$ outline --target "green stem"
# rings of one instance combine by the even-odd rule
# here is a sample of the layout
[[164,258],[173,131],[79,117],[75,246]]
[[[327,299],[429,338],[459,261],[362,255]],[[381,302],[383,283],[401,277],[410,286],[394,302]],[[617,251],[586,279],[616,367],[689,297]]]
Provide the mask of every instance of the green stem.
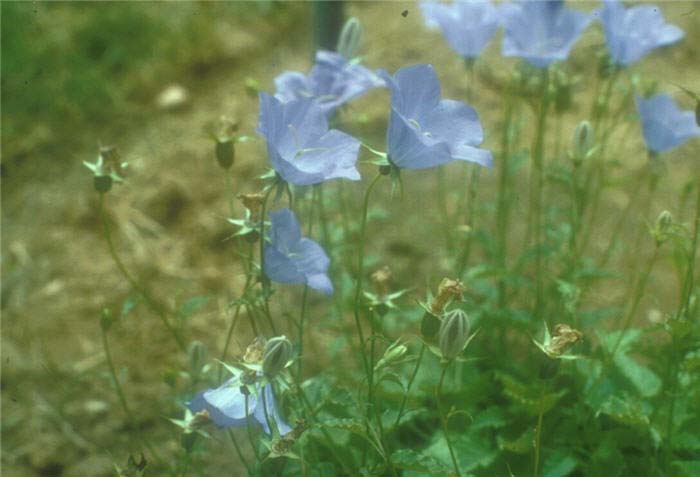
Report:
[[416,364],[410,377],[400,406],[396,420],[393,427],[396,428],[399,424],[405,408],[410,391],[410,390],[420,368],[426,347],[425,343],[421,343],[421,348],[417,359]]
[[695,274],[695,264],[698,246],[700,223],[700,181],[696,184],[697,192],[695,215],[693,229],[693,237],[689,257],[689,263],[682,289],[681,304],[682,309],[687,313],[694,286]]
[[645,290],[648,279],[659,254],[660,246],[658,243],[654,249],[653,255],[649,261],[646,268],[637,281],[632,301],[625,315],[621,331],[611,350],[608,361],[612,362],[626,332],[631,324],[632,320],[636,314],[637,309]]
[[449,212],[447,193],[448,187],[444,167],[439,167],[437,170],[437,185],[438,202],[440,209],[440,213],[442,221],[443,230],[443,234],[445,238],[445,244],[449,255],[453,252],[454,244],[452,233],[452,221]]
[[301,308],[299,326],[298,342],[299,350],[298,362],[297,375],[297,379],[300,380],[302,379],[302,375],[304,354],[304,332],[306,312],[308,291],[308,285],[304,285]]
[[[358,251],[357,275],[354,302],[354,317],[356,328],[360,342],[360,349],[365,375],[369,378],[370,373],[369,364],[364,352],[365,342],[364,333],[360,321],[361,297],[364,272],[364,254],[366,227],[369,202],[369,198],[374,187],[378,181],[382,177],[379,173],[371,182],[366,191],[363,202]],[[370,406],[373,404],[370,402]]]
[[99,215],[102,226],[103,235],[108,245],[109,252],[115,264],[120,272],[129,283],[133,289],[137,291],[144,299],[149,308],[160,318],[167,330],[171,333],[177,344],[179,349],[185,353],[186,347],[184,340],[176,328],[170,323],[162,306],[152,297],[145,287],[141,286],[128,271],[118,255],[112,238],[108,220],[105,214],[104,194],[100,194],[99,207]]
[[468,230],[459,264],[457,276],[461,278],[468,264],[471,253],[473,238],[475,231],[475,220],[476,200],[480,176],[480,165],[473,165],[469,186],[469,200],[467,220]]
[[250,476],[254,475],[250,465],[244,457],[241,449],[233,432],[231,428],[227,428],[227,433],[232,443],[240,461],[245,467],[248,475]]
[[274,188],[275,187],[270,187],[266,192],[262,202],[260,218],[260,245],[259,249],[260,271],[260,275],[262,284],[263,296],[263,311],[268,320],[273,335],[277,336],[277,332],[269,308],[270,284],[269,278],[265,275],[264,268],[264,264],[265,260],[264,256],[265,238],[265,222],[267,203],[270,195]]
[[545,389],[544,383],[542,383],[539,401],[538,403],[539,407],[538,421],[537,422],[534,446],[534,468],[533,477],[539,477],[540,454],[541,442],[541,435],[543,419],[544,412],[543,411],[544,409],[542,405]]
[[449,438],[448,427],[448,418],[443,411],[441,401],[442,388],[447,369],[448,369],[451,360],[443,365],[440,379],[435,391],[435,396],[439,414],[440,414],[443,433],[450,455],[456,476],[460,477],[461,474],[455,452]]
[[543,262],[541,242],[542,234],[543,197],[544,189],[544,164],[545,138],[547,119],[547,115],[549,107],[549,72],[545,69],[542,90],[542,95],[540,107],[537,120],[537,129],[535,141],[533,148],[533,167],[535,174],[534,190],[531,196],[531,206],[534,210],[534,226],[536,251],[535,260],[536,299],[534,316],[540,319],[544,299]]
[[156,451],[148,439],[143,436],[135,418],[128,404],[124,393],[118,378],[112,357],[106,330],[101,326],[101,332],[102,342],[106,360],[115,390],[120,404],[124,411],[131,426],[137,433],[143,444],[153,456],[160,465],[167,466],[165,462]]
[[249,405],[249,395],[246,393],[244,397],[244,405],[246,420],[246,427],[247,435],[255,456],[256,462],[260,462],[260,457],[256,443],[254,437],[252,433],[252,428],[250,420]]

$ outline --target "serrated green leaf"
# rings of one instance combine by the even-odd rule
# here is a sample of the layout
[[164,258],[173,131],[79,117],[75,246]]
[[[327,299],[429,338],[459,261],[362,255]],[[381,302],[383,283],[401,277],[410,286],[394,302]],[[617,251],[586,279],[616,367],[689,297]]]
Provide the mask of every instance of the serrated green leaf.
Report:
[[611,396],[608,400],[603,403],[597,413],[597,415],[603,414],[609,416],[617,422],[635,427],[647,428],[650,422],[648,417],[644,412],[641,403],[634,401],[629,398],[622,398],[618,396]]
[[425,455],[410,449],[400,449],[392,454],[391,459],[393,465],[399,469],[415,471],[430,475],[436,475],[443,476],[448,474],[452,469],[448,467],[438,460],[433,457]]
[[322,425],[327,428],[343,430],[365,437],[365,426],[361,421],[354,419],[346,418],[348,419],[329,419],[322,422]]

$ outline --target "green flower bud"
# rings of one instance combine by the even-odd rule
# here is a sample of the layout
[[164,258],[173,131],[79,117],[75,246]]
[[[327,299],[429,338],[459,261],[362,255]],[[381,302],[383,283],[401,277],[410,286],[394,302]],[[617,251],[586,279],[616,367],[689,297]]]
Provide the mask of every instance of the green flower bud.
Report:
[[215,153],[217,161],[220,167],[224,169],[229,169],[233,164],[235,156],[234,141],[230,138],[223,138],[225,139],[217,138],[215,148]]
[[284,336],[279,336],[271,339],[266,343],[263,355],[263,372],[268,377],[273,377],[285,368],[292,356],[293,351],[293,347],[290,341]]
[[113,178],[109,175],[94,175],[93,182],[94,188],[98,193],[103,194],[108,192],[111,190],[113,183]]
[[673,220],[672,216],[670,212],[665,209],[658,217],[652,234],[658,246],[659,245],[667,240],[672,230],[673,224]]
[[355,17],[350,17],[345,23],[341,31],[337,45],[336,50],[340,54],[347,59],[351,59],[355,57],[361,41],[362,33],[362,26],[359,20]]
[[470,327],[469,320],[465,312],[460,309],[456,309],[447,313],[444,317],[441,324],[438,335],[438,342],[441,353],[445,359],[450,359],[454,358],[461,353],[466,345],[469,338]]
[[381,369],[381,368],[392,365],[401,360],[408,350],[406,346],[398,341],[389,346],[382,357],[375,366],[375,370]]

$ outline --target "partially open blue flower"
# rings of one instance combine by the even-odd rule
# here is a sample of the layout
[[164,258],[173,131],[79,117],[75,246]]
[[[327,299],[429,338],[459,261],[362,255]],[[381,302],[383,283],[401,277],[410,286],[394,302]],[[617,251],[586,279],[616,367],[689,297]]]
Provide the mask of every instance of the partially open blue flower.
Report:
[[642,127],[643,136],[648,149],[656,154],[675,148],[693,137],[700,137],[700,126],[697,125],[694,112],[681,110],[669,94],[659,94],[647,99],[637,96],[636,103]]
[[359,141],[337,129],[329,130],[328,124],[324,111],[316,105],[313,99],[302,99],[283,103],[274,97],[264,93],[260,93],[260,114],[257,132],[266,139],[269,158],[273,168],[285,181],[298,185],[311,185],[335,178],[360,179],[360,175],[355,166],[360,145]]
[[[276,407],[272,386],[268,382],[264,387],[256,384],[256,392],[248,394],[248,414],[246,414],[246,396],[242,391],[242,385],[239,377],[234,376],[218,388],[213,388],[199,393],[187,406],[192,413],[207,411],[210,418],[216,426],[223,428],[232,427],[242,427],[247,425],[248,416],[261,425],[265,433],[272,435],[265,413],[267,409],[267,416],[276,423],[281,436],[288,434],[292,429],[282,419]],[[262,392],[266,395],[263,401]]]
[[426,21],[426,25],[430,27],[440,27],[449,45],[460,55],[466,58],[474,58],[478,56],[495,34],[499,24],[499,17],[497,8],[489,1],[479,0],[456,1],[451,4],[437,3],[433,1],[421,1],[420,6]]
[[327,114],[331,113],[344,103],[361,95],[371,89],[385,86],[383,81],[375,73],[353,60],[349,60],[335,52],[321,50],[316,53],[316,62],[308,76],[301,73],[292,71],[284,72],[275,79],[276,92],[275,97],[284,102],[311,97],[321,109]]
[[565,60],[568,56],[573,45],[590,23],[592,19],[587,13],[568,9],[564,6],[563,0],[532,0],[501,4],[502,21],[505,29],[505,34],[502,46],[502,55],[519,57],[538,68],[545,68],[555,61]]
[[668,45],[679,41],[684,35],[683,31],[675,25],[666,24],[659,7],[650,5],[641,5],[627,9],[617,0],[605,0],[603,10],[598,12],[603,26],[609,53],[615,63],[622,66],[629,66],[657,47]]
[[464,160],[490,167],[493,159],[490,151],[477,148],[483,141],[483,131],[476,111],[467,104],[453,100],[441,99],[441,90],[438,78],[431,65],[417,65],[399,69],[392,79],[386,72],[381,72],[392,92],[391,99],[391,114],[387,134],[388,157],[392,164],[402,169],[421,169],[434,167],[456,160]]
[[298,220],[292,211],[286,208],[270,214],[271,222],[270,239],[264,248],[264,272],[271,280],[285,284],[303,283],[314,289],[321,291],[329,295],[333,293],[333,286],[327,274],[330,263],[330,259],[319,244],[308,238],[301,237],[301,231]]

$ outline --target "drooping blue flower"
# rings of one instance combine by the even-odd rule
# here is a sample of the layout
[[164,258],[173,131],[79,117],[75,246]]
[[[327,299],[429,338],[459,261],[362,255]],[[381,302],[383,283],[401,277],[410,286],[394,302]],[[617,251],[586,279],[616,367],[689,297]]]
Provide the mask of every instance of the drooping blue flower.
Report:
[[643,136],[648,149],[656,154],[675,148],[693,137],[700,137],[700,128],[697,124],[694,111],[682,111],[669,94],[658,94],[646,100],[638,95],[635,99],[642,127]]
[[520,57],[537,68],[545,68],[555,61],[565,60],[574,44],[593,19],[586,13],[569,9],[565,7],[563,0],[530,0],[509,3],[501,5],[502,21],[505,31],[502,47],[502,55]]
[[308,76],[301,73],[292,71],[284,72],[275,79],[276,92],[275,97],[284,102],[311,97],[321,109],[328,115],[334,112],[337,108],[350,100],[360,96],[371,89],[385,86],[381,78],[371,71],[354,60],[349,60],[338,53],[329,51],[319,50],[316,54],[316,62]]
[[316,184],[333,178],[346,178],[352,180],[360,180],[360,175],[355,166],[360,144],[355,138],[335,129],[329,130],[328,124],[324,111],[311,99],[295,100],[285,103],[265,93],[260,93],[260,114],[257,132],[266,139],[269,159],[276,172],[286,181],[300,186]]
[[622,66],[628,66],[637,61],[652,50],[658,47],[672,44],[683,38],[684,34],[679,27],[666,23],[658,6],[646,5],[637,6],[627,9],[617,0],[604,0],[604,8],[597,13],[603,25],[609,53],[615,63]]
[[471,106],[455,100],[441,99],[441,90],[439,80],[432,65],[416,65],[399,69],[392,78],[385,71],[381,72],[391,90],[391,112],[387,135],[388,157],[392,164],[402,169],[421,169],[435,167],[456,160],[475,162],[490,168],[493,159],[490,151],[477,148],[483,141],[483,131],[477,113]]
[[329,295],[333,293],[333,286],[327,274],[330,263],[330,260],[321,246],[313,240],[301,236],[301,230],[298,220],[292,211],[286,208],[270,214],[271,222],[270,239],[264,248],[264,273],[273,281],[289,284],[303,283],[314,289],[321,291]]
[[[284,422],[280,415],[276,406],[272,386],[268,383],[263,386],[256,384],[256,392],[247,395],[247,406],[248,414],[246,414],[246,397],[247,387],[243,387],[239,376],[234,376],[219,387],[206,390],[196,395],[194,399],[187,404],[188,409],[193,413],[201,412],[206,410],[215,425],[222,428],[233,427],[242,427],[247,425],[248,416],[252,417],[251,422],[257,421],[262,427],[265,433],[271,436],[271,430],[264,411],[267,410],[267,416],[277,424],[280,435],[284,436],[293,430]],[[263,399],[261,392],[266,393]]]
[[467,58],[476,58],[494,36],[499,25],[498,9],[489,1],[481,0],[464,0],[456,1],[451,4],[437,3],[433,1],[421,1],[420,6],[426,21],[426,25],[430,27],[440,27],[448,43],[460,56]]

